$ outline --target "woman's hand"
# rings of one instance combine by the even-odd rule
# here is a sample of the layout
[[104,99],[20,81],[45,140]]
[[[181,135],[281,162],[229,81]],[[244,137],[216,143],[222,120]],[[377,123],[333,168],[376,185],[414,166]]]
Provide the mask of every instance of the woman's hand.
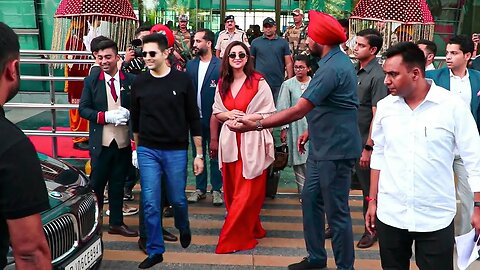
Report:
[[242,111],[234,109],[234,110],[229,111],[226,115],[227,115],[228,119],[233,120],[235,120],[244,116],[245,116],[245,113]]
[[287,139],[287,129],[282,129],[280,133],[280,139],[282,143],[286,143]]

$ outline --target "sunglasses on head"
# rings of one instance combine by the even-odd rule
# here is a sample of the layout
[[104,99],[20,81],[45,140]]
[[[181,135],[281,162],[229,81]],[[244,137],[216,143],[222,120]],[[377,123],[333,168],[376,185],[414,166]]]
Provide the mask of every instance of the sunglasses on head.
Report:
[[235,53],[231,53],[227,56],[231,59],[235,59],[237,56],[241,59],[243,59],[247,56],[246,53],[240,52],[242,53],[237,54]]
[[154,57],[155,57],[158,52],[154,51],[143,51],[142,53],[143,57],[147,57],[147,55],[148,55],[153,58]]

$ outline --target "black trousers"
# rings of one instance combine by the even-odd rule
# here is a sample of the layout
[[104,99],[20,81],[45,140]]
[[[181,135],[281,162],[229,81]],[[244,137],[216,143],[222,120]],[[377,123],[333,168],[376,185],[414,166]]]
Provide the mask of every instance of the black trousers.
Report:
[[104,190],[107,183],[109,183],[108,187],[109,207],[110,210],[109,225],[114,226],[119,226],[123,224],[123,213],[122,213],[124,189],[125,180],[128,172],[129,164],[131,164],[131,147],[129,146],[119,149],[115,140],[113,140],[109,147],[102,146],[102,150],[98,159],[92,159],[91,185],[98,198],[100,209],[103,209]]
[[381,263],[384,270],[408,270],[410,265],[410,261],[412,254],[412,245],[415,240],[415,255],[416,263],[420,270],[453,270],[454,236],[454,225],[453,220],[450,225],[443,229],[431,232],[409,232],[408,230],[400,229],[387,225],[377,219],[376,223],[377,227],[377,231],[380,248]]
[[368,202],[364,199],[369,195],[370,185],[370,168],[365,169],[360,167],[359,160],[356,160],[355,167],[355,171],[352,177],[358,181],[362,190],[363,200],[363,216],[365,217],[366,212],[368,209]]

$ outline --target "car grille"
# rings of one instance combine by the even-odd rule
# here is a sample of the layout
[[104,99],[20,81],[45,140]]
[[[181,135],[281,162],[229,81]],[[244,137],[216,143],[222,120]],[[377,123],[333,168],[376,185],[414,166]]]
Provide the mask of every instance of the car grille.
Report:
[[67,214],[59,217],[49,222],[43,226],[44,231],[50,248],[52,257],[52,261],[55,261],[75,247],[77,240],[78,242],[77,235],[75,228],[75,219],[71,214]]
[[81,203],[79,207],[78,214],[80,222],[80,230],[81,238],[84,239],[90,235],[94,230],[96,226],[97,219],[96,215],[97,209],[97,204],[95,199],[95,195],[91,194],[84,199]]

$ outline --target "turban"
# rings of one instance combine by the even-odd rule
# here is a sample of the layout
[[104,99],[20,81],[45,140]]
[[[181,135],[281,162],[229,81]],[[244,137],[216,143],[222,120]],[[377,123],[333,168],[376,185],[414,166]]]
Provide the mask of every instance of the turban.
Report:
[[168,48],[173,47],[175,40],[175,38],[172,31],[166,26],[162,24],[155,24],[151,29],[151,33],[159,33],[165,35],[167,39],[168,43]]
[[308,36],[314,41],[319,44],[324,45],[336,45],[345,42],[347,39],[342,26],[340,24],[335,18],[328,14],[317,11],[312,10],[309,14]]

